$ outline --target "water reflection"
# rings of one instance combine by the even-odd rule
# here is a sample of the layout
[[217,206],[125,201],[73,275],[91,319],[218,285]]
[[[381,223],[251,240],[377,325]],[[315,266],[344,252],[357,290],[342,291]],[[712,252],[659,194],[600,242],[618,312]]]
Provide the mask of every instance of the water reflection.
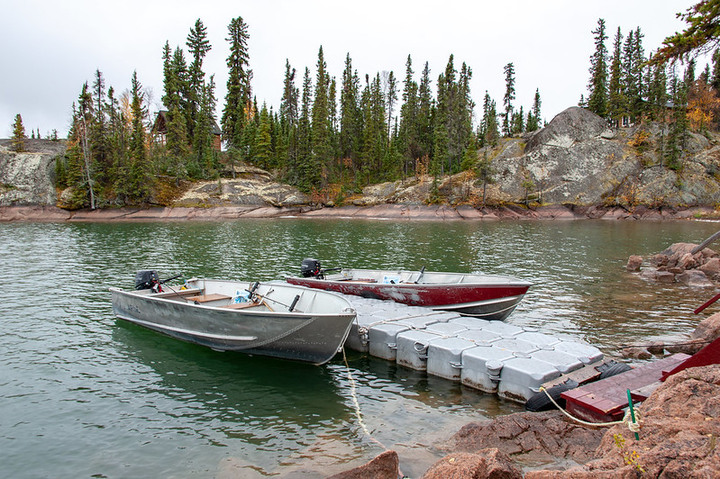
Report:
[[[339,395],[334,376],[325,368],[293,362],[228,352],[218,352],[199,346],[175,340],[119,320],[113,331],[113,340],[117,342],[128,361],[135,361],[154,370],[153,388],[173,398],[181,397],[192,402],[195,409],[182,413],[189,419],[205,422],[221,418],[245,430],[247,437],[251,436],[253,426],[262,428],[285,427],[291,422],[300,427],[310,427],[318,422],[342,421],[347,419],[348,411],[343,397]],[[234,434],[234,428],[226,433]]]

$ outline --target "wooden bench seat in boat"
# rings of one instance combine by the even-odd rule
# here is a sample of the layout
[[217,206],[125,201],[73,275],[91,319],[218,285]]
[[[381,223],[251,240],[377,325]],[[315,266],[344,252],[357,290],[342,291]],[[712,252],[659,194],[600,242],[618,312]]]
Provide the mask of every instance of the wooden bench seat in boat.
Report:
[[203,294],[195,296],[190,296],[185,299],[192,302],[203,303],[222,300],[230,300],[231,296],[215,293],[209,294]]
[[191,295],[197,295],[202,293],[202,289],[197,288],[185,289],[179,289],[173,290],[166,286],[167,289],[162,292],[158,293],[153,293],[153,297],[167,298],[178,297],[185,297]]
[[249,302],[233,303],[223,306],[222,305],[223,308],[234,309],[244,309],[259,306],[263,304],[261,303],[257,303],[247,301]]

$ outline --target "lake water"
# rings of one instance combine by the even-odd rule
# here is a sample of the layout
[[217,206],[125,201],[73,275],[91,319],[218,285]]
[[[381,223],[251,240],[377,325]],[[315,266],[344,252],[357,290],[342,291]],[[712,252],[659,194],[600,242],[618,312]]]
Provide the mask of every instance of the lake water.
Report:
[[[178,478],[291,476],[312,478],[325,476],[365,462],[383,451],[378,442],[399,452],[402,473],[417,478],[442,455],[432,445],[450,436],[465,423],[521,410],[520,406],[451,382],[395,366],[389,362],[348,352],[349,371],[341,355],[323,367],[215,351],[174,340],[113,318],[108,286],[133,287],[135,270],[153,268],[166,277],[174,274],[267,281],[298,272],[303,257],[317,257],[325,266],[382,267],[509,274],[532,281],[535,285],[507,322],[590,342],[612,357],[623,343],[681,339],[702,319],[691,311],[717,292],[713,289],[695,290],[683,286],[649,284],[623,269],[629,254],[650,255],[680,241],[698,243],[718,230],[718,223],[593,221],[551,222],[413,222],[346,220],[261,219],[221,222],[43,224],[29,223],[0,224],[0,274],[3,294],[0,300],[0,476],[5,477],[171,477]],[[353,393],[372,437],[368,437],[357,422]]]

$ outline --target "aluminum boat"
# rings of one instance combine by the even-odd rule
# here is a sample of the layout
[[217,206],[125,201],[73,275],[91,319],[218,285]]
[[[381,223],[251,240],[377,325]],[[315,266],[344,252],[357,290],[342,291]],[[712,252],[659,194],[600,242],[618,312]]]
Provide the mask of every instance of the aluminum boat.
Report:
[[[349,302],[337,294],[277,282],[265,284],[247,282],[193,278],[179,287],[161,286],[154,271],[141,271],[136,278],[136,290],[110,289],[114,314],[120,318],[176,338],[223,351],[235,351],[322,364],[330,360],[343,346],[356,315]],[[152,278],[145,282],[138,279],[142,276]]]

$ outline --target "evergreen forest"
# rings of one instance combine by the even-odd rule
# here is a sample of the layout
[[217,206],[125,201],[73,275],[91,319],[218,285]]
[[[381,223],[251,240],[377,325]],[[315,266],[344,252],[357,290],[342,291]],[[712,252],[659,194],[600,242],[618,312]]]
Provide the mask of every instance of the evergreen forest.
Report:
[[[408,55],[402,77],[392,72],[358,73],[348,52],[341,78],[330,77],[321,46],[314,66],[299,71],[286,60],[280,105],[276,112],[253,96],[248,25],[239,17],[232,19],[226,29],[229,44],[227,94],[219,105],[214,75],[204,71],[203,60],[211,49],[205,26],[199,18],[190,29],[184,46],[162,45],[163,87],[163,112],[150,118],[146,91],[136,73],[131,74],[130,87],[121,94],[107,84],[99,69],[91,80],[83,84],[73,108],[66,155],[56,162],[56,182],[66,208],[169,204],[185,182],[233,177],[239,164],[251,165],[270,171],[276,179],[298,187],[319,204],[332,200],[337,204],[366,185],[424,175],[437,178],[467,170],[483,181],[492,182],[492,151],[506,139],[543,128],[540,91],[536,88],[533,105],[516,106],[514,63],[508,62],[503,69],[506,88],[500,106],[486,91],[478,107],[469,88],[473,69],[450,56],[443,70],[434,76],[427,62],[418,65]],[[590,58],[588,96],[581,96],[579,103],[618,127],[651,120],[667,123],[669,133],[663,152],[669,168],[680,169],[683,140],[688,131],[716,129],[720,87],[720,53],[698,74],[692,59],[681,73],[677,65],[656,61],[644,52],[643,34],[639,27],[624,34],[618,27],[609,51],[605,21],[600,18],[593,34],[596,47]]]

